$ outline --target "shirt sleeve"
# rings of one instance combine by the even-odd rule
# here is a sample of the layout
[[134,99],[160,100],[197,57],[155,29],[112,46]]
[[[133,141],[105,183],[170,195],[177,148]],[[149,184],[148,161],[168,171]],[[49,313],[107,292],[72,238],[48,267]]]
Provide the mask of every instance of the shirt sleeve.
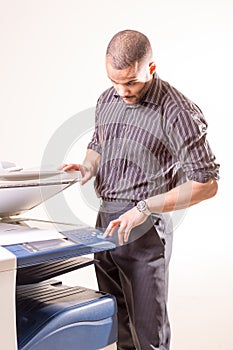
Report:
[[[91,149],[101,154],[101,147],[99,134],[98,117],[98,102],[97,104],[95,114],[95,129],[91,140],[87,146],[87,149]],[[99,103],[99,100],[98,101]]]
[[216,159],[211,149],[206,137],[207,135],[207,123],[200,109],[196,105],[190,109],[180,110],[174,115],[167,126],[167,135],[169,139],[169,144],[173,153],[175,155],[179,165],[185,173],[188,179],[198,182],[204,183],[211,179],[219,179],[219,164],[216,163]]

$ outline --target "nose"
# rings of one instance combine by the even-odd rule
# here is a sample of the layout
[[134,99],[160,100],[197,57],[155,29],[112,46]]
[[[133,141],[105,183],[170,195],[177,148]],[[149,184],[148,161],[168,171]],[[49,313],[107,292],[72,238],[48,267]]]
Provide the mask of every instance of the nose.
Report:
[[130,95],[130,91],[129,87],[124,85],[118,84],[116,87],[117,92],[121,97],[128,96]]

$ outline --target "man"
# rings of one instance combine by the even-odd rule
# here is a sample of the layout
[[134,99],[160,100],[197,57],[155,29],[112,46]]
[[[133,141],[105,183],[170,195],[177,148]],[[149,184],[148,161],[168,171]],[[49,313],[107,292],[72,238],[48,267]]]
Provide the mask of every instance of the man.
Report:
[[172,230],[169,212],[183,209],[214,196],[217,192],[218,166],[206,139],[206,131],[207,125],[201,111],[195,104],[174,88],[157,76],[150,43],[146,36],[139,32],[131,30],[126,30],[116,34],[109,43],[106,54],[106,72],[113,86],[102,94],[97,102],[95,131],[83,164],[63,165],[64,170],[81,170],[83,184],[96,175],[95,184],[97,195],[103,199],[97,219],[97,226],[106,229],[105,236],[118,235],[119,246],[115,250],[98,253],[95,257],[99,262],[95,267],[100,290],[116,295],[118,310],[119,335],[117,346],[118,350],[148,350],[152,349],[169,350],[170,330],[166,307],[167,293],[168,265],[171,253]]

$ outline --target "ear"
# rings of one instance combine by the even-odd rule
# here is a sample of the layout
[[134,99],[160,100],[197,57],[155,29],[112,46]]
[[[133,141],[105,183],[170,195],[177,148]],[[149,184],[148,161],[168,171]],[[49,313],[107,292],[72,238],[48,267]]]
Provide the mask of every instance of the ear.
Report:
[[153,75],[156,69],[156,65],[155,62],[150,62],[149,65],[150,74]]

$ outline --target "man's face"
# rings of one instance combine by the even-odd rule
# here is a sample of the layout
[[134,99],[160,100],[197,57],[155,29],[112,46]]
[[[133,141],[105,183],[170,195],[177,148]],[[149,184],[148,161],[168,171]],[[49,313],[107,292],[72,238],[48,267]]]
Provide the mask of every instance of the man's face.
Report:
[[141,63],[135,62],[133,65],[121,70],[113,68],[108,58],[106,58],[106,66],[107,74],[113,85],[116,91],[126,104],[135,104],[139,103],[142,98],[148,90],[151,84],[152,80],[152,76],[155,70],[155,63]]

